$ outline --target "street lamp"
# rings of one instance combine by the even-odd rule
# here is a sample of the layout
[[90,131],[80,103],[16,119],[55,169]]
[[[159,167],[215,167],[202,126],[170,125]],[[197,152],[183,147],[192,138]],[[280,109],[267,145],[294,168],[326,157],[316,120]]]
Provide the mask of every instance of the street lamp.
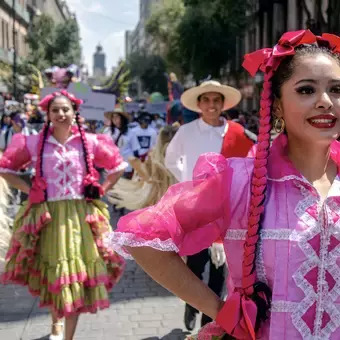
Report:
[[13,25],[13,29],[12,33],[13,37],[13,95],[14,99],[16,98],[17,90],[16,78],[17,68],[17,55],[16,36],[16,31],[15,27],[16,17],[16,9],[15,11],[16,0],[13,0],[12,5],[12,9]]

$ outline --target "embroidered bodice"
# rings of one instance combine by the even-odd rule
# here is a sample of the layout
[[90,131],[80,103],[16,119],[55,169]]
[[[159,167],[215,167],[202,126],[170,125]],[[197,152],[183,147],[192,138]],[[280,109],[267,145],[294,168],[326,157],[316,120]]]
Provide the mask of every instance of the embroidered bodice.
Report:
[[[83,182],[85,175],[85,165],[84,154],[80,136],[76,129],[72,129],[73,133],[69,139],[64,144],[60,144],[50,132],[45,143],[42,168],[44,177],[47,183],[48,201],[75,199],[79,199],[83,198]],[[35,168],[37,159],[38,145],[40,135],[25,136],[21,134],[16,134],[6,151],[0,160],[0,173],[17,173],[22,167],[31,166]],[[86,134],[90,155],[96,167],[107,169],[109,173],[114,173],[125,169],[127,165],[119,154],[119,150],[108,136],[102,135]]]
[[[265,210],[260,240],[258,247],[256,264],[258,279],[268,284],[273,293],[273,299],[270,318],[256,335],[258,339],[282,340],[287,339],[305,339],[312,340],[340,339],[340,175],[335,178],[327,198],[322,203],[317,191],[293,166],[287,158],[285,136],[279,136],[273,143],[268,161],[268,183]],[[253,166],[253,158],[237,158],[226,160],[220,155],[210,153],[202,156],[197,163],[194,173],[194,181],[177,184],[171,187],[163,198],[156,206],[129,214],[119,221],[117,230],[109,236],[113,248],[128,256],[125,246],[149,246],[166,251],[177,251],[181,255],[190,255],[208,247],[220,236],[224,239],[224,243],[229,270],[228,291],[233,291],[234,287],[241,287],[243,247],[246,234],[250,195],[250,183]],[[333,142],[331,149],[333,159],[340,165],[339,142]]]

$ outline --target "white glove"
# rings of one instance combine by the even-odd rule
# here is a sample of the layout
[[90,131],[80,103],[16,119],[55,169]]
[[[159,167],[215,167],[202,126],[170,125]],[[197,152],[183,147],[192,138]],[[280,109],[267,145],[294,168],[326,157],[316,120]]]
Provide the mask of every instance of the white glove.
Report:
[[213,244],[210,249],[211,253],[211,260],[217,269],[218,268],[225,264],[226,260],[226,257],[223,244],[221,243],[213,243]]

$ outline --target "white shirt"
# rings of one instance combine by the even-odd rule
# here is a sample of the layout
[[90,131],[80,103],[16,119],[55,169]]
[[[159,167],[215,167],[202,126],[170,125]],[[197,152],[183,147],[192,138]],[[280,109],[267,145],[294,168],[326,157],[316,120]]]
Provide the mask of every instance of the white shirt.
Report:
[[165,121],[160,118],[159,119],[152,121],[151,125],[153,129],[154,129],[159,132],[160,129],[162,128],[166,125]]
[[227,121],[223,117],[224,124],[218,127],[214,127],[204,122],[202,118],[201,118],[181,126],[168,146],[166,152],[165,161],[165,165],[168,169],[176,178],[180,182],[192,180],[193,170],[198,159],[203,154],[209,152],[214,152],[219,153],[221,152],[224,135],[227,131]]
[[[121,155],[126,162],[128,162],[128,158],[133,156],[132,141],[133,137],[133,133],[131,129],[129,129],[126,133],[121,135],[119,139],[118,138],[120,134],[120,133],[119,129],[115,129],[113,135],[112,132],[111,127],[107,127],[109,128],[105,128],[103,133],[109,135],[113,140],[116,145],[119,149]],[[129,165],[124,171],[128,172],[132,171],[132,167]]]
[[134,152],[137,151],[139,156],[145,155],[147,153],[156,145],[157,139],[157,132],[150,126],[149,125],[147,129],[144,129],[139,126],[131,130],[133,135],[132,140],[132,148]]

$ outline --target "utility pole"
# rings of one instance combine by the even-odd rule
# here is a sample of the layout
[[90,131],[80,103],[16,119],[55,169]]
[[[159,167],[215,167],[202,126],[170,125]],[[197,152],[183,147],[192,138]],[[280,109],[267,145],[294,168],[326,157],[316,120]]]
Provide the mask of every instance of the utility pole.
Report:
[[16,21],[16,11],[15,7],[16,3],[16,0],[13,0],[12,5],[13,28],[12,34],[13,38],[13,70],[12,68],[13,74],[13,95],[14,99],[16,99],[17,91],[17,55],[16,36],[16,29],[15,25]]

